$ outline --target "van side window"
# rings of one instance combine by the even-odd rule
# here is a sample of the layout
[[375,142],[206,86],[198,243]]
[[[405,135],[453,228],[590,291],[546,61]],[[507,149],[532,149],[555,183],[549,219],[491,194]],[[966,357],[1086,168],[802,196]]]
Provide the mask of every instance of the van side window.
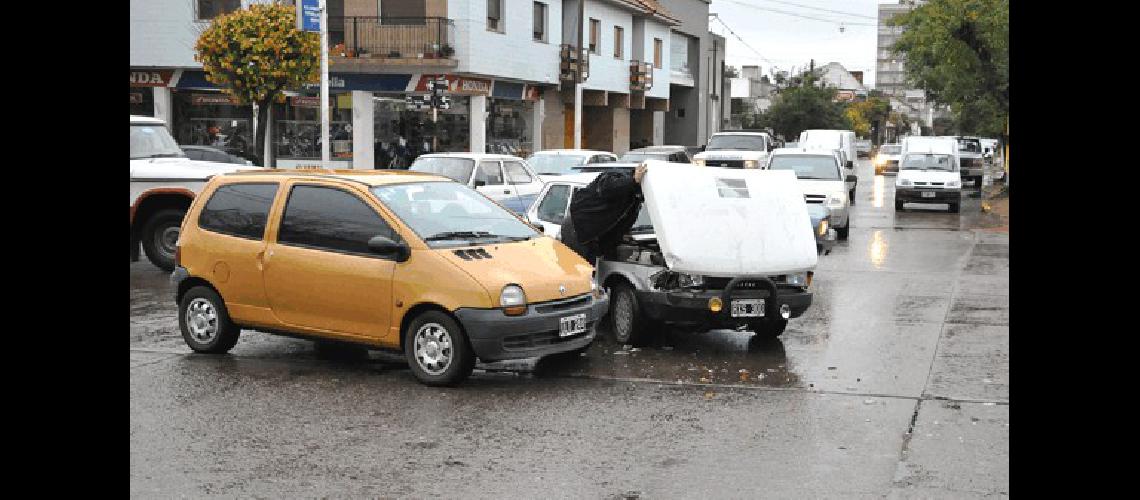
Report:
[[375,236],[385,236],[394,240],[398,238],[392,228],[367,204],[357,196],[337,188],[307,185],[298,185],[293,187],[288,198],[278,234],[278,242],[283,244],[374,256],[368,247],[368,241]]
[[565,185],[552,185],[538,207],[537,212],[538,218],[543,221],[561,225],[563,223],[569,200],[569,186]]
[[279,183],[242,183],[224,185],[215,190],[199,216],[198,226],[208,231],[250,239],[263,239],[269,211],[279,186]]

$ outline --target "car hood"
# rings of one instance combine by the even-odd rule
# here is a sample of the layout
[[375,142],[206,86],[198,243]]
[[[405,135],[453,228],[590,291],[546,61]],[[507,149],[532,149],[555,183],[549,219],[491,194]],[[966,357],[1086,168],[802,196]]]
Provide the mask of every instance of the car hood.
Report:
[[799,185],[805,194],[809,194],[841,197],[846,190],[846,183],[842,180],[826,180],[798,179]]
[[912,182],[947,182],[960,180],[961,174],[957,171],[933,171],[929,170],[925,171],[917,170],[900,170],[896,179],[896,186],[903,180],[908,180]]
[[724,150],[722,151],[706,151],[699,153],[693,157],[693,159],[712,160],[759,160],[767,157],[769,153],[760,151],[734,150]]
[[711,169],[651,160],[642,183],[646,208],[653,223],[657,239],[667,266],[677,272],[715,276],[763,276],[798,272],[813,269],[817,263],[815,240],[804,194],[793,172],[752,169]]
[[436,249],[438,254],[471,276],[490,292],[494,304],[498,305],[499,293],[505,285],[514,284],[521,286],[525,292],[528,303],[544,302],[590,293],[593,269],[591,265],[563,244],[549,237],[542,236],[530,240],[507,243]]
[[217,175],[242,171],[265,170],[261,167],[215,162],[189,160],[185,158],[155,158],[153,159],[131,160],[131,175],[132,179],[140,178],[144,179],[148,178],[202,180]]

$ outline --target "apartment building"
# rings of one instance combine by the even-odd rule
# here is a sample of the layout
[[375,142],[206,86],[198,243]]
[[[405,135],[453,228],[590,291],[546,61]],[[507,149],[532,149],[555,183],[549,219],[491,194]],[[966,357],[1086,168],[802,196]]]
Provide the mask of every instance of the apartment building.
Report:
[[671,28],[669,101],[671,107],[664,115],[664,143],[689,146],[705,145],[710,134],[721,130],[729,115],[730,99],[725,92],[729,90],[724,75],[726,44],[724,38],[709,31],[709,0],[657,0],[680,22]]

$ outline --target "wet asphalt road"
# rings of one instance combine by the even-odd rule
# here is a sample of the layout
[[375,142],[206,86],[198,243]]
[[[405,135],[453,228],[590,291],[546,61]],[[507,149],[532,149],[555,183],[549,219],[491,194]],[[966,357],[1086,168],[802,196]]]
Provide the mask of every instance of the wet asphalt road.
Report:
[[382,353],[328,354],[310,342],[246,331],[230,356],[191,355],[180,336],[166,275],[144,261],[131,264],[131,496],[136,497],[204,496],[464,498],[756,498],[975,498],[1008,496],[1009,470],[1008,344],[1009,264],[1007,234],[978,230],[980,198],[965,198],[961,215],[918,208],[897,215],[893,209],[893,176],[874,177],[868,160],[857,165],[860,180],[850,239],[820,259],[813,285],[814,305],[776,341],[755,341],[750,333],[722,330],[703,334],[662,331],[651,346],[632,351],[602,338],[582,357],[484,365],[461,388],[439,389],[418,385],[399,357]]

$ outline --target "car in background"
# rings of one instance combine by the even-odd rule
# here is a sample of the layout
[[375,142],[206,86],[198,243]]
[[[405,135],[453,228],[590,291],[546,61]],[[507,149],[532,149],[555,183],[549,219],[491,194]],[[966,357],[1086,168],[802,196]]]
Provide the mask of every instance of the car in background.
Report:
[[786,148],[793,148],[791,149],[799,148],[799,143],[794,141],[790,142],[787,142],[782,146],[779,147]]
[[887,173],[898,173],[898,166],[901,155],[902,144],[892,143],[890,144],[884,144],[879,147],[878,151],[873,160],[873,164],[876,175],[881,175]]
[[182,145],[181,148],[188,158],[192,160],[216,162],[221,163],[229,163],[241,165],[254,165],[251,161],[229,153],[215,147],[198,145]]
[[581,149],[552,149],[537,152],[530,156],[527,160],[534,171],[540,175],[562,175],[571,173],[574,167],[591,163],[601,163],[618,161],[618,157],[611,152]]
[[573,173],[596,173],[608,171],[620,171],[632,176],[633,170],[642,162],[628,162],[620,161],[618,162],[594,163],[575,167]]
[[[794,172],[808,205],[823,205],[830,214],[830,223],[835,230],[839,239],[846,240],[849,234],[850,224],[850,206],[843,169],[839,161],[839,156],[833,152],[816,149],[799,149],[781,148],[773,151],[765,167],[768,170],[790,170]],[[850,173],[846,177],[854,177]]]
[[407,170],[445,176],[475,189],[489,198],[499,203],[518,214],[523,215],[543,186],[543,179],[520,157],[508,155],[459,152],[461,153],[432,153],[419,156]]
[[703,166],[742,169],[759,169],[766,163],[769,151],[775,148],[771,135],[766,132],[733,131],[714,133],[709,139],[708,143],[701,152],[694,156],[692,163],[699,166]]
[[972,181],[976,189],[981,190],[985,167],[985,163],[981,141],[976,137],[953,136],[958,144],[959,151],[960,173],[963,183],[967,181]]
[[906,203],[944,203],[948,205],[948,211],[952,213],[960,213],[962,182],[959,171],[959,149],[957,141],[952,137],[931,137],[911,136],[904,139],[902,146],[902,156],[895,184],[895,211],[904,211]]
[[691,163],[691,158],[686,150],[684,146],[667,145],[665,146],[652,146],[631,150],[622,155],[618,161],[623,162],[639,162],[647,160],[658,160],[676,163]]
[[855,141],[856,153],[858,157],[870,157],[872,150],[873,146],[871,141],[867,139],[860,139]]
[[[855,143],[856,137],[854,132],[849,130],[827,129],[803,130],[799,137],[799,148],[814,149],[839,150],[842,156],[841,160],[845,168],[853,170],[856,157]],[[848,197],[851,204],[855,205],[858,176],[848,176],[847,186],[849,193]]]

